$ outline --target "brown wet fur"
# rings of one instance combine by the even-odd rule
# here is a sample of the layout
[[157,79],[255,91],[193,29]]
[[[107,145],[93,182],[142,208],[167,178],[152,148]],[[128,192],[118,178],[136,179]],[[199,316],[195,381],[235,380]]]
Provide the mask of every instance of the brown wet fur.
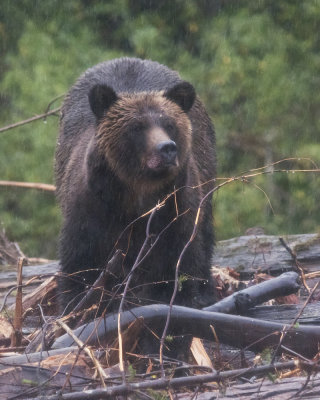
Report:
[[167,179],[173,180],[178,171],[174,169],[168,178],[152,181],[144,177],[143,173],[146,168],[146,160],[149,154],[145,154],[140,158],[135,170],[129,171],[125,163],[119,163],[119,154],[128,152],[128,148],[122,148],[123,132],[133,123],[140,123],[149,125],[147,132],[147,150],[151,153],[152,149],[148,149],[148,139],[149,131],[156,128],[152,119],[152,114],[156,112],[168,117],[175,121],[178,130],[180,135],[178,145],[180,149],[179,165],[183,166],[189,154],[191,145],[191,126],[190,121],[186,114],[173,102],[165,98],[159,93],[139,93],[137,94],[120,94],[120,98],[108,111],[107,116],[99,126],[97,134],[97,143],[102,156],[106,157],[110,166],[117,176],[134,192],[142,192],[146,195],[157,190],[167,183]]
[[[169,303],[173,290],[176,264],[185,245],[191,237],[199,204],[204,195],[213,188],[216,166],[214,129],[203,105],[198,97],[187,112],[166,96],[166,91],[182,81],[178,74],[157,63],[136,59],[124,58],[100,64],[87,71],[77,82],[67,95],[63,106],[56,152],[56,174],[57,194],[63,217],[59,249],[63,278],[59,280],[60,310],[70,311],[80,300],[110,259],[117,248],[126,256],[118,271],[107,278],[103,307],[108,312],[117,311],[119,304],[119,294],[123,292],[124,284],[145,239],[148,217],[138,218],[160,202],[167,199],[161,208],[156,211],[150,226],[150,239],[145,251],[152,249],[133,276],[126,300],[125,308],[144,304]],[[214,302],[213,287],[210,272],[212,251],[214,242],[211,198],[201,208],[196,235],[180,263],[180,273],[187,277],[177,294],[175,304],[197,307],[202,307]],[[168,167],[162,174],[148,169],[147,160],[154,156],[156,143],[167,138],[174,141],[177,147],[177,165]],[[88,94],[93,85],[110,83],[118,96],[99,121],[95,118],[88,101]],[[151,248],[160,233],[160,240]]]

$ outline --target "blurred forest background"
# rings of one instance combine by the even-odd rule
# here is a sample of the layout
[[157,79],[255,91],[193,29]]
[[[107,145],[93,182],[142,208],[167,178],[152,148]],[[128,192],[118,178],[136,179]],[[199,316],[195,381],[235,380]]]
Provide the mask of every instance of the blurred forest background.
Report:
[[[257,1],[219,0],[67,0],[2,0],[0,10],[0,127],[44,112],[52,99],[64,94],[85,69],[99,62],[121,56],[136,56],[159,61],[180,72],[183,78],[192,82],[207,108],[216,126],[220,177],[232,176],[289,157],[298,159],[279,164],[282,169],[313,169],[320,163],[320,0],[261,0]],[[224,187],[214,196],[215,220],[217,239],[223,239],[242,234],[251,226],[262,226],[268,234],[320,232],[320,173],[284,173],[258,176],[249,184],[236,182]],[[53,193],[19,188],[0,187],[0,222],[10,239],[17,241],[28,256],[43,256],[55,258],[60,216]],[[45,121],[41,120],[0,134],[0,180],[53,183],[53,163],[55,143],[58,129],[58,117],[51,116]],[[60,99],[53,104],[53,108],[62,104]],[[272,209],[263,190],[272,202]]]

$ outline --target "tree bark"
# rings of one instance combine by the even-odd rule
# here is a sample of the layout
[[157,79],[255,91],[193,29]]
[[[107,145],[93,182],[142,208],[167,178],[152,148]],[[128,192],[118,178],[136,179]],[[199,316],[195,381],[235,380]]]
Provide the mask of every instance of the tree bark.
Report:
[[[240,348],[248,348],[259,351],[267,347],[278,346],[281,333],[289,327],[282,324],[257,320],[250,318],[192,309],[173,305],[168,334],[177,335],[190,335],[210,340],[215,340],[210,325],[213,326],[220,342]],[[320,327],[315,326],[303,326],[299,325],[289,330],[281,344],[306,357],[312,357],[317,354],[320,342]],[[106,344],[115,339],[118,333],[117,326],[118,318],[116,313],[102,319],[98,319],[84,326],[77,328],[74,332],[82,341],[89,345]],[[121,314],[121,329],[126,329],[136,318],[143,318],[145,324],[160,335],[169,311],[169,305],[151,305],[134,308]],[[53,349],[72,346],[75,342],[66,334],[56,340],[53,345]]]

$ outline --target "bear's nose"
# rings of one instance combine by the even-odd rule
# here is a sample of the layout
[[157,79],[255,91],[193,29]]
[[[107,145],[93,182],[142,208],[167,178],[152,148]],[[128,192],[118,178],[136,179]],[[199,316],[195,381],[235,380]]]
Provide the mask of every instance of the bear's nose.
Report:
[[176,165],[177,163],[177,147],[175,142],[171,140],[167,141],[165,141],[158,144],[157,146],[157,150],[158,152],[161,156],[163,160],[166,164],[171,164]]

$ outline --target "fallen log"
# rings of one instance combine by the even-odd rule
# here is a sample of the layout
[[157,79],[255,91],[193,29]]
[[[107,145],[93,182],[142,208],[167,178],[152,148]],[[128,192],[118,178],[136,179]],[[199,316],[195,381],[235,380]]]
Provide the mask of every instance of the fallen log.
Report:
[[[296,292],[300,287],[298,283],[300,277],[294,272],[289,272],[265,282],[260,283],[236,293],[211,306],[204,308],[204,311],[212,311],[228,313],[235,313],[240,311],[243,315],[249,308],[255,305],[269,300],[280,295],[287,295]],[[105,276],[105,272],[103,271],[87,294],[79,304],[88,306],[92,300],[95,291],[101,286]],[[28,351],[36,351],[40,343],[43,343],[43,332],[39,331],[38,336],[32,340],[28,346]],[[68,326],[71,328],[81,325],[81,323],[77,324],[80,319],[81,315],[75,316],[80,308],[78,305],[74,310],[74,317],[68,322]],[[117,253],[108,264],[112,268],[118,263],[119,257],[122,254]],[[54,324],[52,324],[46,335],[48,338],[54,329]],[[46,340],[47,344],[52,340]]]
[[272,306],[259,306],[251,309],[246,312],[246,316],[259,319],[266,320],[283,323],[284,324],[290,324],[296,317],[301,312],[301,308],[304,307],[302,315],[299,316],[298,323],[308,325],[320,325],[320,302],[318,301],[313,303],[307,304],[305,307],[301,304],[287,304]]
[[[284,272],[295,270],[294,261],[291,256],[281,243],[278,236],[260,235],[247,235],[217,242],[213,258],[213,265],[223,266],[227,266],[236,270],[240,275],[241,280],[251,279],[257,271],[265,272],[274,276]],[[307,272],[319,271],[320,262],[320,234],[303,234],[301,235],[289,235],[284,237],[287,244],[295,253],[300,263],[302,263]]]
[[278,277],[247,288],[237,292],[227,297],[213,305],[204,308],[203,311],[211,311],[231,314],[235,313],[239,314],[243,314],[250,308],[274,298],[281,296],[286,296],[291,294],[297,292],[300,287],[298,274],[294,272],[287,272]]
[[[306,357],[312,357],[318,352],[320,341],[320,326],[298,326],[290,327],[282,324],[257,320],[250,318],[192,309],[180,306],[172,306],[168,335],[189,335],[210,340],[215,340],[210,325],[214,326],[215,331],[220,342],[240,348],[248,348],[260,351],[266,347],[274,347],[278,345],[280,336],[284,331],[287,332],[281,344]],[[80,340],[88,345],[108,344],[118,336],[118,313],[94,321],[76,329],[74,333]],[[158,334],[162,332],[169,310],[169,306],[160,304],[134,308],[121,314],[121,328],[125,329],[138,318],[143,318],[145,324]],[[53,343],[52,349],[72,346],[75,341],[66,333]]]
[[[287,271],[291,271],[295,270],[294,263],[292,257],[280,242],[278,236],[258,235],[254,236],[243,236],[217,242],[212,261],[212,265],[222,267],[229,267],[235,269],[239,274],[241,280],[251,279],[258,271],[268,273],[275,276]],[[305,270],[308,275],[319,272],[320,266],[320,236],[317,234],[304,234],[300,235],[289,235],[284,238],[289,247],[295,252],[300,263],[302,263]],[[29,279],[36,276],[47,277],[56,273],[59,269],[59,262],[52,262],[45,265],[40,265],[26,266],[23,271],[24,280]],[[15,286],[16,282],[16,266],[7,266],[0,271],[0,300],[5,295],[9,288]],[[9,296],[8,302],[9,306],[14,300],[12,296]],[[24,288],[24,294],[30,291],[31,287]],[[1,239],[0,241],[0,254],[3,249]],[[0,265],[1,263],[1,253],[0,255]]]

